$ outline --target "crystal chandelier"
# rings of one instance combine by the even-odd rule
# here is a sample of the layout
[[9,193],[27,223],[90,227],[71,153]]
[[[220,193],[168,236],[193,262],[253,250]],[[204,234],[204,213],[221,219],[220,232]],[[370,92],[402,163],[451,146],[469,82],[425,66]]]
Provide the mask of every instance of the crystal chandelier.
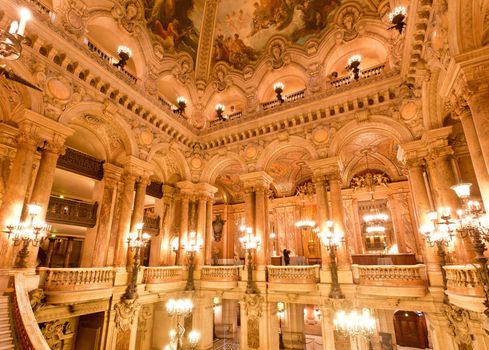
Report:
[[[316,222],[309,217],[306,216],[304,219],[302,216],[306,209],[306,197],[311,200],[315,192],[313,184],[309,181],[306,182],[297,186],[296,195],[300,200],[301,204],[301,218],[297,221],[296,221],[295,225],[297,228],[304,229],[312,228],[316,226]],[[299,171],[299,180],[302,179],[302,169],[305,162],[300,162],[298,165],[300,166]]]
[[370,339],[373,334],[374,334],[376,321],[374,317],[371,316],[371,311],[367,308],[363,308],[361,313],[355,310],[348,313],[341,310],[337,312],[333,321],[335,330],[340,336],[347,337],[351,337],[355,339],[357,343],[357,349],[358,347],[358,338],[361,337],[369,341],[369,347],[371,350],[372,346]]
[[[185,333],[185,329],[179,320],[184,319],[189,316],[192,312],[193,308],[193,302],[189,299],[169,299],[166,305],[166,309],[168,314],[172,317],[176,317],[177,325],[176,329],[171,329],[169,333],[170,337],[170,343],[165,346],[164,350],[179,350],[183,348],[183,338]],[[187,339],[188,347],[191,349],[195,349],[197,346],[200,339],[200,332],[193,330],[189,332]]]

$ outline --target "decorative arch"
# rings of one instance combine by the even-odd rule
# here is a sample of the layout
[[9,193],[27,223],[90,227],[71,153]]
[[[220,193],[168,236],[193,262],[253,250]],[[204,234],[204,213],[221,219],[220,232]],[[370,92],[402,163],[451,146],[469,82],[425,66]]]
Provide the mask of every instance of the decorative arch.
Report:
[[68,125],[76,118],[88,115],[93,115],[102,120],[116,126],[118,130],[118,136],[120,137],[124,147],[123,147],[126,154],[135,156],[139,154],[138,145],[130,126],[126,123],[120,115],[116,113],[110,114],[104,110],[106,110],[107,106],[101,103],[87,102],[82,102],[65,110],[60,116],[58,120],[61,123]]
[[225,167],[234,164],[238,163],[242,168],[243,172],[247,172],[247,167],[243,160],[236,153],[228,152],[225,156],[217,155],[212,158],[205,166],[201,176],[201,182],[203,182],[211,184],[215,184],[216,179]]
[[399,122],[392,119],[386,116],[376,115],[378,116],[370,116],[368,122],[360,122],[356,120],[350,122],[345,125],[336,132],[332,140],[328,153],[329,158],[338,155],[342,145],[346,143],[357,135],[366,132],[372,132],[391,137],[399,143],[405,143],[413,140],[413,136],[408,128]]
[[263,151],[261,156],[257,162],[256,166],[257,170],[265,170],[270,162],[279,154],[285,151],[289,147],[299,147],[305,149],[310,155],[313,160],[319,157],[317,151],[312,143],[300,137],[296,136],[291,136],[285,141],[277,140],[269,144]]
[[[180,180],[191,180],[191,172],[185,157],[181,151],[175,147],[170,143],[160,143],[151,147],[151,149],[147,157],[147,162],[152,162],[157,154],[161,152],[174,157],[177,162],[180,172],[183,177],[184,178]],[[164,177],[164,181],[168,181],[169,177],[173,174],[168,174],[168,169],[164,169],[160,166],[162,169]]]

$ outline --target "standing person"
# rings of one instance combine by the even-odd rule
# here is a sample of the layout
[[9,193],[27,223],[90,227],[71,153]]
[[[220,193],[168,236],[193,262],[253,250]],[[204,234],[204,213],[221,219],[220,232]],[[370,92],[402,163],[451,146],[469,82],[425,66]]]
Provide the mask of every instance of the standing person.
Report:
[[290,263],[290,255],[289,257],[290,251],[286,249],[284,249],[283,252],[284,262],[287,267]]

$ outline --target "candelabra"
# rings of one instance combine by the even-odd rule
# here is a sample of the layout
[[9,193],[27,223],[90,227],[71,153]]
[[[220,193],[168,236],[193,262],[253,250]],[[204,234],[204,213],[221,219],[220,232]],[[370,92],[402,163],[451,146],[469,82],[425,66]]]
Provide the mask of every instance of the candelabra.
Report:
[[246,293],[251,294],[258,293],[258,290],[253,280],[253,271],[252,256],[252,252],[258,248],[260,244],[260,239],[252,234],[252,228],[241,225],[240,230],[244,236],[240,237],[240,241],[247,253],[247,284]]
[[320,238],[323,244],[329,252],[330,258],[330,262],[331,278],[332,282],[331,289],[329,295],[330,298],[338,299],[345,298],[341,290],[338,279],[337,262],[337,258],[336,254],[338,246],[343,242],[344,242],[344,238],[343,234],[334,230],[334,225],[333,221],[326,221],[326,230],[317,234]]
[[187,291],[191,291],[195,290],[193,273],[195,268],[194,261],[195,255],[201,248],[203,243],[201,239],[197,238],[196,231],[192,231],[188,235],[187,239],[183,240],[182,244],[188,255],[188,276],[186,285],[185,290]]
[[177,113],[182,114],[183,114],[187,105],[187,99],[182,96],[179,96],[177,99],[178,109],[176,111]]
[[22,249],[18,252],[15,267],[20,268],[26,268],[27,264],[26,260],[29,255],[28,248],[30,244],[36,247],[40,244],[50,230],[51,226],[40,220],[35,219],[41,213],[41,206],[29,203],[28,208],[29,221],[25,222],[12,223],[6,224],[7,238],[12,240],[14,246],[19,246],[22,242]]
[[[181,322],[183,320],[191,314],[193,309],[193,302],[189,299],[170,299],[166,304],[166,308],[167,312],[172,318],[175,317],[176,319],[176,329],[170,329],[170,343],[165,346],[164,350],[183,350],[183,342],[185,331],[185,329]],[[197,346],[200,339],[200,332],[191,330],[193,331],[190,331],[187,340],[189,350],[190,349],[195,349]]]
[[223,121],[227,119],[226,118],[223,114],[224,110],[225,110],[225,106],[222,104],[216,104],[215,108],[217,116],[218,119]]
[[357,349],[360,349],[358,343],[358,338],[361,337],[367,340],[369,345],[369,349],[371,350],[372,348],[371,338],[374,333],[376,320],[372,317],[369,309],[364,308],[361,313],[355,310],[348,313],[344,311],[338,311],[333,322],[335,327],[335,331],[341,336],[354,338],[356,341]]
[[[439,208],[438,212],[434,211],[427,214],[428,218],[430,222],[422,226],[420,230],[421,233],[425,238],[431,247],[437,246],[437,254],[440,260],[440,265],[444,290],[447,290],[447,284],[446,273],[443,267],[446,263],[446,253],[445,248],[448,247],[453,238],[454,234],[455,223],[451,220],[450,207]],[[448,304],[448,297],[444,292],[444,302]]]
[[489,317],[489,272],[487,264],[488,259],[484,255],[486,248],[485,242],[489,242],[489,216],[483,210],[479,202],[470,200],[470,183],[463,183],[452,187],[458,197],[462,200],[463,208],[457,211],[458,217],[456,220],[456,229],[464,239],[469,237],[473,248],[476,254],[475,260],[478,264],[477,269],[481,281],[484,287],[486,301],[483,303],[486,307],[484,313]]
[[20,10],[20,22],[14,21],[10,24],[9,30],[0,29],[0,59],[5,60],[16,60],[21,57],[22,48],[22,44],[28,42],[24,37],[25,28],[27,23],[31,17],[31,12],[27,9],[24,8]]
[[348,60],[348,66],[346,67],[347,69],[352,71],[354,80],[358,80],[359,78],[359,74],[360,70],[359,67],[362,59],[361,55],[357,55],[359,54],[351,56]]
[[405,20],[407,13],[406,8],[402,6],[397,6],[389,15],[389,21],[394,25],[388,28],[390,29],[394,29],[398,30],[401,35],[403,33],[402,32],[406,25]]
[[274,84],[273,88],[276,94],[276,97],[279,102],[282,103],[285,101],[282,95],[282,93],[284,90],[284,85],[282,82],[278,82]]
[[149,241],[151,236],[148,234],[142,232],[143,228],[143,223],[137,223],[135,227],[136,227],[137,233],[130,233],[127,239],[128,244],[129,248],[128,249],[134,253],[131,280],[128,286],[124,295],[123,294],[124,299],[129,300],[135,299],[138,297],[137,292],[137,283],[138,275],[140,264],[140,253],[141,249],[145,248]]
[[120,45],[117,49],[118,54],[119,58],[118,62],[113,63],[114,66],[118,68],[123,69],[132,55],[132,52],[130,48],[126,46]]

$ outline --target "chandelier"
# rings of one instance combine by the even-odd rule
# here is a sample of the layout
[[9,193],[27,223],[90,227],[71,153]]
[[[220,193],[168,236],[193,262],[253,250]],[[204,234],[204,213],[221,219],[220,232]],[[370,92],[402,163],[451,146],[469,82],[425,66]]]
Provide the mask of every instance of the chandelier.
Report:
[[[307,211],[306,206],[306,200],[311,201],[313,196],[315,192],[314,186],[311,181],[307,181],[297,186],[296,195],[299,199],[301,203],[301,211],[300,209],[301,216],[299,220],[295,224],[296,227],[302,229],[312,228],[316,226],[316,222],[308,215],[311,213],[304,213]],[[305,162],[298,163],[299,167],[299,180],[302,179],[302,169]],[[306,217],[302,217],[303,213],[306,215]]]
[[356,338],[358,349],[358,338],[362,337],[369,341],[369,349],[371,346],[370,337],[374,334],[376,321],[374,317],[372,317],[369,308],[364,308],[361,313],[355,310],[348,313],[342,310],[337,312],[333,321],[335,330],[339,336]]
[[7,60],[17,60],[21,55],[22,49],[22,45],[25,41],[24,36],[25,29],[27,22],[31,17],[31,12],[27,9],[24,8],[20,10],[20,22],[14,21],[10,24],[9,30],[0,29],[0,59]]
[[[185,333],[185,329],[179,320],[187,318],[192,312],[193,308],[193,302],[189,299],[169,299],[166,305],[166,310],[170,317],[176,317],[177,325],[176,329],[171,329],[169,333],[170,337],[170,343],[165,346],[164,350],[178,350],[182,349],[183,343],[183,337]],[[189,332],[187,339],[188,347],[191,349],[195,349],[197,346],[200,339],[200,333],[193,330]]]

